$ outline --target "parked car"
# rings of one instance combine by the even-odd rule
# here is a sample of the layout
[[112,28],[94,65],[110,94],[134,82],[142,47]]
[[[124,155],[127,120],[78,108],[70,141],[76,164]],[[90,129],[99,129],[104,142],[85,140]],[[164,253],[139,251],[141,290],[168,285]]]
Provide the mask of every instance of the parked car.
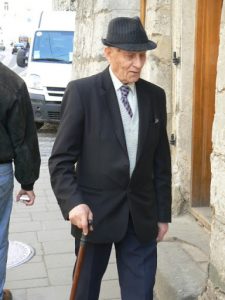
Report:
[[0,49],[1,51],[5,51],[6,48],[3,42],[4,41],[0,41]]
[[15,43],[12,49],[12,54],[19,52],[17,51],[24,48],[25,48],[25,44],[23,43]]

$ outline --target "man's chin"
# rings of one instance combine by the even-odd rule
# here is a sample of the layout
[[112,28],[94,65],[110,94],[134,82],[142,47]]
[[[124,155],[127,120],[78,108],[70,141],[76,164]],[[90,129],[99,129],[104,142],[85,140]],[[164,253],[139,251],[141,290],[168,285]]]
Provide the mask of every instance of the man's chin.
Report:
[[138,81],[140,78],[141,77],[136,77],[133,79],[132,80],[130,83],[134,83]]
[[129,78],[129,82],[127,82],[131,84],[137,82],[139,80],[140,76],[141,75],[136,75],[138,76],[133,76]]

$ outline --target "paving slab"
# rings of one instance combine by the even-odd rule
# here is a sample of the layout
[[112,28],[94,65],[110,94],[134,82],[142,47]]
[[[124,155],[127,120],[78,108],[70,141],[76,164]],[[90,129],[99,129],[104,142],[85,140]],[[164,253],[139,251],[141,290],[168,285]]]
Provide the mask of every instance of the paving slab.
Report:
[[68,300],[69,298],[69,292],[70,294],[69,286],[47,286],[49,287],[36,288],[28,289],[27,292],[27,298],[25,299],[36,300],[54,300]]

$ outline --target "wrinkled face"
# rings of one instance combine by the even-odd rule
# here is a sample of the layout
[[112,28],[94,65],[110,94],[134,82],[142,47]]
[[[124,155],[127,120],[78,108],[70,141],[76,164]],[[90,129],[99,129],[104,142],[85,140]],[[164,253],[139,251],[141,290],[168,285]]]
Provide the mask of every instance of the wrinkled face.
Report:
[[120,49],[111,47],[107,47],[104,51],[105,56],[107,59],[111,67],[113,72],[120,81],[125,84],[133,83],[137,81],[140,77],[140,74],[146,60],[146,51],[141,52],[131,51],[127,51]]

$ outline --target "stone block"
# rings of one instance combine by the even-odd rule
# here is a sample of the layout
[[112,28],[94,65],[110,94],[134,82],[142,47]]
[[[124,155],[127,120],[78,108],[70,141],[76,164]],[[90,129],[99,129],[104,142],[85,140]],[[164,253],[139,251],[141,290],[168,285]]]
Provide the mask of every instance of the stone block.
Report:
[[21,281],[26,280],[37,279],[43,279],[47,278],[47,274],[45,266],[43,262],[39,262],[41,263],[27,263],[14,268],[8,270],[7,273],[7,280],[10,281],[15,280]]
[[45,255],[44,259],[47,267],[47,269],[61,268],[66,267],[73,267],[75,263],[75,254],[71,252],[69,253],[62,253],[49,255]]
[[102,281],[100,296],[100,299],[103,300],[117,299],[121,299],[120,292],[120,290],[118,280],[106,280]]
[[64,285],[66,286],[61,285],[63,286],[54,287],[48,286],[50,287],[36,288],[28,289],[27,294],[27,300],[31,299],[34,300],[48,300],[52,299],[57,300],[68,300],[69,298],[71,287],[70,285]]
[[48,271],[48,275],[50,283],[50,285],[54,286],[65,285],[72,285],[72,278],[73,266],[69,267],[68,267],[49,269]]
[[36,221],[54,220],[62,220],[62,215],[60,211],[49,212],[45,211],[47,212],[38,213],[40,212],[31,212],[33,220]]
[[[21,289],[25,289],[41,287],[42,288],[48,286],[49,282],[47,277],[45,278],[37,278],[18,280],[11,280],[11,281],[7,279],[7,288],[12,289],[13,295],[13,299],[16,300],[20,300],[18,299],[25,300],[31,300],[28,298],[22,298],[22,296],[24,293],[19,294],[19,296],[17,299],[18,292]],[[15,294],[14,293],[13,289],[15,289],[17,290]],[[19,298],[20,296],[21,298]]]
[[120,12],[129,9],[130,12],[135,11],[136,11],[137,16],[138,14],[139,5],[140,5],[138,0],[128,1],[130,0],[123,0],[122,2],[119,0],[113,0],[115,1],[107,0],[97,0],[93,2],[95,3],[94,8],[95,13],[99,13],[102,11],[114,11],[119,9]]
[[14,240],[23,242],[29,244],[33,244],[31,245],[38,243],[36,232],[29,232],[11,233],[10,231],[9,238],[10,240]]
[[31,221],[27,222],[28,221],[24,222],[12,223],[10,225],[10,231],[11,233],[15,233],[22,232],[22,233],[36,231],[41,230],[41,223],[36,221]]
[[[70,222],[68,222],[63,219],[61,221],[57,220],[53,220],[49,221],[50,220],[42,221],[42,229],[45,230],[52,230],[65,229],[70,233],[71,226]],[[54,211],[54,205],[51,209],[52,205],[50,203],[49,206],[48,205],[50,211]],[[60,210],[56,208],[55,208],[56,211]]]
[[[211,239],[210,243],[211,247],[210,258],[211,270],[213,270],[212,274],[217,274],[217,277],[221,279],[219,280],[224,283],[225,283],[225,273],[224,274],[225,266],[225,261],[224,257],[225,249],[225,226],[221,222],[214,218],[212,223],[211,232]],[[224,291],[225,289],[225,284],[224,285]]]
[[73,239],[67,239],[69,240],[65,240],[50,242],[43,242],[43,247],[45,255],[60,253],[67,253],[69,252],[74,253],[75,243]]
[[117,279],[118,281],[118,276],[117,267],[116,263],[109,263],[105,274],[104,275],[103,280],[112,280]]
[[38,237],[38,241],[41,242],[49,241],[49,242],[65,240],[63,241],[66,242],[66,240],[74,240],[71,235],[69,231],[66,229],[58,229],[56,230],[50,230],[38,231],[37,233]]
[[27,294],[26,289],[12,289],[12,286],[11,285],[7,287],[11,288],[10,289],[13,295],[13,299],[18,300],[28,300],[27,298]]

